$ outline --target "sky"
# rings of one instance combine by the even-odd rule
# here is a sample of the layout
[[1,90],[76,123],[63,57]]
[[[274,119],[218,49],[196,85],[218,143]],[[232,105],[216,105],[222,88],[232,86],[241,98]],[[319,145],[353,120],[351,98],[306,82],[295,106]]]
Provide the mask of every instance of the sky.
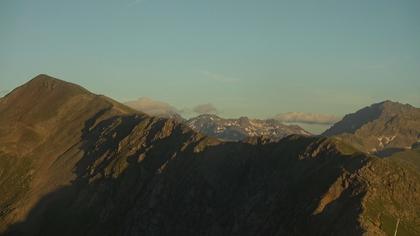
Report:
[[202,104],[212,104],[221,116],[228,117],[248,116],[258,118],[268,118],[280,113],[292,112],[325,114],[339,117],[373,103],[388,100],[398,101],[420,107],[420,0],[322,0],[316,1],[242,0],[73,0],[0,0],[0,91],[1,95],[41,73],[79,84],[95,93],[104,94],[122,102],[147,97],[168,103],[181,110],[191,109]]

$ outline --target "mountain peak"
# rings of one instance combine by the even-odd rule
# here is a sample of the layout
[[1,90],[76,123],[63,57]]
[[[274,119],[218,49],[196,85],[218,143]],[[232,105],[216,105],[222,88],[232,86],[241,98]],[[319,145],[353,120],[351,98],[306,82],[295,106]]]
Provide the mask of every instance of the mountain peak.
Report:
[[382,110],[397,109],[404,108],[411,109],[416,108],[409,104],[404,104],[396,101],[386,100],[378,103],[376,103],[371,105],[370,107],[376,107],[382,109]]
[[[380,104],[383,105],[388,104],[401,104],[399,102],[395,102],[390,100],[385,100],[376,104]],[[374,103],[373,105],[375,105]]]
[[54,103],[58,104],[72,97],[91,97],[95,95],[82,87],[78,85],[55,78],[45,74],[40,74],[35,77],[24,84],[16,88],[11,92],[1,99],[1,103],[6,104],[13,105],[21,104],[23,110],[24,107],[28,109],[31,107],[45,103],[47,107]]
[[404,104],[399,102],[389,101],[391,100],[386,100],[381,103],[382,108],[385,110],[390,110],[396,112],[400,112],[406,110],[414,110],[417,109],[413,106],[409,104]]
[[384,109],[395,107],[402,106],[404,106],[404,104],[397,102],[395,102],[390,100],[387,100],[377,103],[371,105],[371,107],[378,107]]
[[[32,126],[51,119],[57,119],[57,114],[61,114],[66,117],[85,106],[87,113],[100,107],[103,108],[113,106],[118,104],[105,97],[96,95],[78,85],[61,80],[44,74],[40,74],[11,92],[0,100],[0,113],[2,113],[0,122],[5,122],[11,120],[19,121],[20,123]],[[124,107],[119,105],[119,110],[124,111]],[[90,105],[94,103],[96,105]]]
[[384,100],[386,101],[379,102],[363,108],[354,113],[348,114],[339,122],[323,133],[328,136],[343,133],[353,133],[361,127],[366,124],[382,117],[390,117],[401,114],[405,113],[418,112],[416,108],[408,104],[404,104],[388,100]]
[[24,89],[43,91],[47,91],[62,90],[58,92],[64,92],[65,89],[69,92],[90,93],[89,91],[78,85],[58,79],[53,77],[46,74],[40,74],[35,77],[19,88],[26,88]]
[[[49,88],[55,87],[59,84],[71,84],[69,83],[64,81],[53,77],[46,74],[39,74],[25,84],[27,86],[32,86],[39,87],[37,86],[47,87],[51,87]],[[76,84],[75,86],[77,86]]]
[[414,107],[408,104],[404,104],[387,100],[361,109],[354,113],[347,115],[322,134],[327,136],[340,135],[344,135],[347,139],[357,140],[357,144],[361,150],[374,153],[389,148],[401,148],[405,149],[410,148],[414,143],[418,142],[420,135],[420,109]]
[[31,81],[60,81],[65,82],[61,80],[53,77],[49,75],[45,74],[38,74],[38,75],[34,77]]

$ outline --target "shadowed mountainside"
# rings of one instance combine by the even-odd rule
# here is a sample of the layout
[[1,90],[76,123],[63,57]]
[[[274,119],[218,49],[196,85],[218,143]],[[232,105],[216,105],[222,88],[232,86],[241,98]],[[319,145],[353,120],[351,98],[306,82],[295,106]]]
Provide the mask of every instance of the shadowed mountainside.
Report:
[[253,235],[363,235],[392,234],[395,219],[401,219],[399,233],[409,235],[419,234],[420,177],[417,169],[397,158],[383,160],[358,152],[351,146],[335,138],[306,137],[293,135],[276,142],[262,143],[224,142],[201,135],[174,120],[151,117],[134,111],[106,97],[95,95],[77,86],[41,74],[0,100],[0,231],[10,235]]

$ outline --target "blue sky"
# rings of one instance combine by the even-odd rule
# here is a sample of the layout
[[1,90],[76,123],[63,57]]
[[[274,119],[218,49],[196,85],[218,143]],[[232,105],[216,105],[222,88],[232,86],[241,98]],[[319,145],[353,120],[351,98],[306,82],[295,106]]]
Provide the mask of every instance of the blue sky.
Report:
[[219,110],[222,116],[233,117],[244,115],[261,118],[270,117],[279,113],[295,111],[332,114],[340,116],[372,103],[388,99],[420,106],[420,1],[416,0],[292,1],[270,0],[170,0],[75,0],[71,1],[49,0],[2,0],[0,6],[0,91],[10,90],[40,73],[44,73],[79,84],[97,93],[105,94],[121,101],[131,100],[144,96],[167,102],[180,109],[193,107],[198,104],[211,103]]

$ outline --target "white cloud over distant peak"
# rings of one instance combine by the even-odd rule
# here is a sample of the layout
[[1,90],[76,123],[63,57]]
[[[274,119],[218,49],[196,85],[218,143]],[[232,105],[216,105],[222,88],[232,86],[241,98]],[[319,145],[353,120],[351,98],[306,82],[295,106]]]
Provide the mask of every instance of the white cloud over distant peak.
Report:
[[180,112],[176,109],[176,108],[167,103],[151,99],[152,98],[144,97],[140,97],[139,99],[131,101],[125,102],[124,104],[136,110],[138,110],[150,115],[155,116],[165,116]]
[[197,113],[198,114],[216,114],[218,113],[218,109],[213,105],[209,103],[205,104],[202,104],[198,105],[193,108],[193,112]]
[[339,118],[333,115],[323,114],[308,113],[300,112],[290,112],[286,113],[279,114],[274,118],[282,122],[295,123],[318,124],[323,124],[328,125],[333,124],[340,120]]
[[125,105],[134,109],[145,113],[152,116],[165,117],[175,117],[188,116],[196,114],[219,114],[219,110],[211,103],[200,104],[194,107],[190,108],[185,108],[179,109],[165,102],[155,100],[151,98],[147,97],[141,97],[135,100],[124,102]]

